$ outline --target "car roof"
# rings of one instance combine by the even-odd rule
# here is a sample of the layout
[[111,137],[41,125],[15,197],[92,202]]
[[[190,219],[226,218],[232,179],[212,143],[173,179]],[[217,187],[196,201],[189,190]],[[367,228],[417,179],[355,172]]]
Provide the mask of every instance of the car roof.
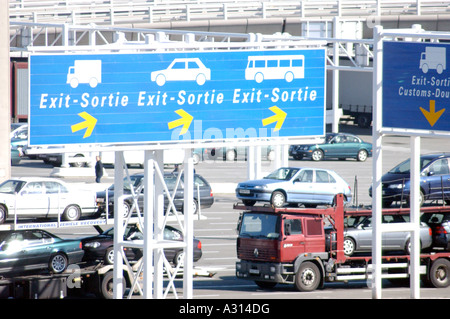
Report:
[[47,181],[58,182],[62,184],[65,184],[65,182],[58,179],[53,178],[49,177],[26,177],[20,176],[22,177],[10,178],[9,181],[21,181],[30,182],[43,181]]
[[450,157],[450,153],[444,152],[440,153],[433,153],[421,155],[421,158],[424,159],[434,159],[441,158]]

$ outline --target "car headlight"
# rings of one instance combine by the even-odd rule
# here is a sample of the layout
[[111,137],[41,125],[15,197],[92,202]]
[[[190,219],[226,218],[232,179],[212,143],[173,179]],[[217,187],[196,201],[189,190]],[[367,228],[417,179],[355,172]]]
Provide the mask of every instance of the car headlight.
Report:
[[267,185],[258,185],[253,188],[257,189],[266,189],[267,187]]
[[404,184],[390,184],[388,187],[388,188],[393,189],[402,189],[404,186]]
[[101,243],[99,242],[91,242],[87,243],[83,246],[90,248],[95,248],[93,249],[100,247],[101,245]]

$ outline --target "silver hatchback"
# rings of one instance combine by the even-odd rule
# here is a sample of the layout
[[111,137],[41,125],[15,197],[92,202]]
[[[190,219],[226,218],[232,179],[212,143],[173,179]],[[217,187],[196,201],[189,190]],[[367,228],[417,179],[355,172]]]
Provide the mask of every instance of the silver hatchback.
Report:
[[[372,252],[372,235],[371,216],[367,216],[358,222],[355,226],[346,228],[344,234],[344,251],[345,255],[350,256],[358,252]],[[383,251],[402,251],[408,255],[410,252],[410,232],[404,231],[406,232],[387,232],[382,234],[382,243]],[[421,223],[420,228],[420,242],[422,250],[432,246],[432,233],[431,228],[424,223]],[[383,223],[400,223],[409,222],[409,215],[383,215]]]

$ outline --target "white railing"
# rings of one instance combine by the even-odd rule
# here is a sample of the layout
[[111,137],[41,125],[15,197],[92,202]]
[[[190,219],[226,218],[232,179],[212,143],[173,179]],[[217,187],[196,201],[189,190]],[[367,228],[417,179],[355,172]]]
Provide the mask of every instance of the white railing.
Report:
[[300,0],[294,1],[256,0],[223,0],[219,2],[211,0],[175,0],[171,1],[151,0],[62,0],[55,1],[47,0],[10,0],[10,19],[16,21],[85,24],[91,23],[112,25],[116,24],[131,23],[185,21],[220,19],[224,20],[241,18],[312,17],[331,18],[335,16],[342,17],[360,17],[390,15],[431,15],[450,13],[450,1],[422,0]]

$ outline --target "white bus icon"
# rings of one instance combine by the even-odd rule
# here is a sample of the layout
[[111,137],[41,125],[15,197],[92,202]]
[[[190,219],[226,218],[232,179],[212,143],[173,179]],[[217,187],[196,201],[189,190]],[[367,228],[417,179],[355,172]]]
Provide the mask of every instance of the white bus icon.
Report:
[[206,81],[211,79],[211,73],[210,69],[205,67],[205,65],[197,58],[176,58],[170,64],[167,69],[159,70],[151,72],[151,81],[157,82],[157,85],[162,86],[168,81],[195,81],[199,85],[203,85]]
[[294,79],[304,78],[304,55],[275,55],[271,56],[249,56],[247,67],[245,70],[245,80],[254,80],[258,83],[260,83],[264,80],[283,79],[287,82],[290,82]]

